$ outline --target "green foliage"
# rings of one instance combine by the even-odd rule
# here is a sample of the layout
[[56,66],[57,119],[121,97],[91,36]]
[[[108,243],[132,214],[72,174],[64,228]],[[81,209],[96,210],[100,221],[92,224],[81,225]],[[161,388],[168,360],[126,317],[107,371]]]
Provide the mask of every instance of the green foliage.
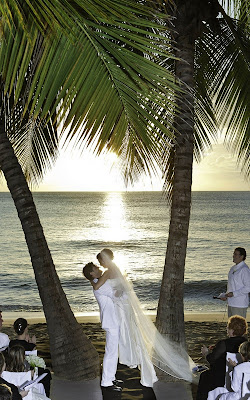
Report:
[[250,95],[249,86],[250,74],[249,39],[239,22],[231,19],[229,21],[222,18],[218,20],[218,31],[207,30],[202,37],[199,46],[201,50],[198,62],[201,67],[197,76],[199,79],[198,93],[202,93],[202,91],[206,86],[206,96],[210,101],[210,109],[214,116],[218,130],[225,134],[225,141],[229,148],[238,155],[238,160],[247,178],[249,175],[249,149],[250,127],[249,123],[250,107]]
[[[195,123],[194,136],[194,154],[197,161],[201,159],[203,155],[211,145],[211,140],[216,138],[221,132],[225,137],[225,144],[238,158],[238,162],[245,177],[249,179],[250,169],[249,157],[250,151],[250,125],[249,121],[250,109],[250,92],[249,88],[250,74],[250,43],[249,28],[250,24],[249,15],[250,2],[237,0],[233,1],[220,1],[225,8],[218,6],[219,14],[212,17],[207,12],[207,20],[202,21],[202,29],[195,42],[195,55],[194,59],[195,73],[195,87],[188,90],[192,91],[194,99],[194,119]],[[166,150],[164,154],[163,167],[165,182],[164,187],[171,195],[174,173],[174,147]],[[174,63],[172,59],[169,64],[170,69],[174,72]]]
[[[60,125],[63,131],[68,128],[67,141],[76,135],[79,142],[89,145],[98,139],[96,151],[98,154],[106,148],[124,155],[128,166],[124,171],[127,178],[132,179],[142,168],[150,172],[155,165],[160,163],[162,146],[167,137],[173,137],[170,121],[160,121],[156,109],[171,107],[171,91],[178,91],[173,75],[157,62],[161,57],[170,57],[168,36],[161,16],[146,6],[133,1],[79,0],[73,3],[65,0],[45,1],[36,0],[19,2],[8,0],[3,0],[0,7],[1,18],[0,23],[1,34],[0,49],[0,77],[3,94],[6,99],[13,98],[12,109],[22,103],[20,134],[22,138],[15,142],[16,149],[24,141],[25,128],[30,133],[30,126],[37,126],[32,135],[35,143],[35,135],[40,135],[43,128],[48,123],[51,131],[51,116],[53,116],[54,133]],[[36,162],[26,175],[29,179],[37,173],[42,175],[48,154],[43,146],[37,146],[36,155],[43,158],[38,169]],[[14,138],[18,138],[16,125]],[[24,124],[24,118],[31,119]],[[21,163],[25,157],[19,157]],[[38,148],[43,149],[40,154]]]

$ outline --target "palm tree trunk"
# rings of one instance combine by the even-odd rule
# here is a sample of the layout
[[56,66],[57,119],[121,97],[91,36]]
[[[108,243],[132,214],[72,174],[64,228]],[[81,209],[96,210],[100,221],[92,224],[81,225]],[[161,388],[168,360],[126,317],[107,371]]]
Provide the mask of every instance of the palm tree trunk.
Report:
[[1,118],[0,123],[0,167],[4,175],[19,216],[25,236],[26,242],[28,247],[35,276],[43,306],[48,328],[53,369],[55,374],[63,378],[78,380],[83,379],[94,379],[99,373],[99,358],[96,350],[83,332],[81,327],[77,322],[68,303],[66,296],[61,286],[43,231],[32,196],[20,166],[5,131],[4,122]]
[[[188,92],[180,96],[182,97],[177,102],[180,109],[180,114],[176,118],[175,125],[179,133],[177,136],[174,157],[174,172],[170,226],[163,277],[161,288],[157,314],[156,324],[159,331],[185,347],[184,310],[183,304],[184,284],[184,273],[190,214],[193,154],[194,107],[193,98]],[[176,54],[181,60],[176,62],[176,77],[190,87],[194,88],[194,47],[195,37],[192,26],[192,20],[190,13],[194,6],[191,1],[186,1],[181,10],[177,7],[178,13],[175,26],[177,32],[175,37],[177,50]]]

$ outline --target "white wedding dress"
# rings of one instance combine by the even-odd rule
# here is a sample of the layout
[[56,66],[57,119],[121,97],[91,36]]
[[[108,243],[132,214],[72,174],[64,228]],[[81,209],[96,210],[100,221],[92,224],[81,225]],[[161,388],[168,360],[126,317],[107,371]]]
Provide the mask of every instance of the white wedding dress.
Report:
[[114,291],[114,301],[116,312],[120,322],[119,362],[133,368],[138,365],[141,371],[141,384],[145,386],[152,387],[157,378],[154,366],[158,368],[171,376],[191,382],[192,380],[192,368],[196,366],[185,350],[179,345],[171,341],[159,333],[151,319],[145,314],[135,293],[132,284],[107,255],[102,254],[105,258],[105,266],[107,266],[110,272],[110,283]]
[[[133,308],[130,303],[128,296],[124,292],[119,296],[114,298],[116,313],[120,323],[119,353],[119,362],[132,368],[134,368],[138,366],[141,371],[141,383],[143,386],[152,387],[154,383],[158,380],[152,363],[149,355],[146,349],[143,337],[139,328],[138,330],[138,323]],[[117,279],[110,279],[111,286],[115,292],[117,289]]]

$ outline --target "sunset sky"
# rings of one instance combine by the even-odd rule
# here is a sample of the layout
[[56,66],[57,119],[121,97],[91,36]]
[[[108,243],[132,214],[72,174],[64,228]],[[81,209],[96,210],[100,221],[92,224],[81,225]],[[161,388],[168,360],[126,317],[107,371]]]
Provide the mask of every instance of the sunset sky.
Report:
[[[85,151],[81,156],[78,151],[63,150],[54,167],[47,173],[43,182],[37,187],[33,187],[33,191],[122,191],[126,189],[114,155],[108,155],[95,158],[89,151]],[[193,184],[193,190],[210,191],[224,190],[229,191],[248,191],[250,187],[237,167],[236,159],[227,151],[222,143],[213,146],[213,151],[209,152],[200,164],[194,163]],[[154,178],[152,184],[149,178],[143,176],[133,187],[129,186],[127,190],[162,190],[162,181],[158,178]],[[0,191],[6,191],[7,189],[4,179],[2,179],[0,185]]]

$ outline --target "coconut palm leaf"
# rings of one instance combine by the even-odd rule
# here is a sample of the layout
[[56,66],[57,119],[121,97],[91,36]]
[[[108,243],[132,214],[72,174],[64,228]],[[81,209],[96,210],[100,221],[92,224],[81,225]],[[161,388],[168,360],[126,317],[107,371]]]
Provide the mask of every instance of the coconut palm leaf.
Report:
[[250,5],[248,0],[221,0],[220,2],[223,10],[224,10],[227,15],[236,19],[241,23],[245,24],[245,28],[248,24],[249,26],[250,18]]
[[[219,129],[225,131],[225,141],[231,150],[232,150],[238,155],[238,161],[241,165],[242,169],[247,177],[249,176],[249,146],[250,128],[249,124],[250,106],[250,93],[249,89],[250,69],[250,60],[246,50],[249,43],[244,32],[237,25],[235,21],[232,21],[237,32],[237,40],[235,40],[235,34],[224,20],[220,20],[220,33],[211,37],[211,35],[205,35],[203,40],[210,58],[210,62],[205,65],[206,72],[210,85],[210,95],[214,102],[214,111]],[[240,46],[237,44],[241,41]],[[244,53],[241,49],[245,49]]]
[[[249,89],[250,68],[248,25],[249,21],[246,17],[247,3],[239,1],[234,3],[234,15],[241,15],[241,20],[237,21],[227,16],[224,10],[220,8],[223,18],[218,18],[212,22],[212,27],[208,24],[204,25],[203,33],[196,42],[194,64],[195,62],[195,88],[192,93],[195,100],[194,109],[194,119],[195,123],[194,136],[194,154],[196,161],[200,161],[203,155],[211,145],[211,139],[215,140],[219,131],[225,132],[225,144],[237,155],[239,165],[247,178],[250,172],[249,157],[250,152],[249,137],[250,93]],[[164,152],[163,165],[164,189],[168,194],[168,200],[171,201],[174,172],[174,147]],[[173,71],[173,61],[169,62]]]
[[[39,0],[23,3],[23,8],[17,10],[13,2],[6,2],[11,12],[4,14],[5,8],[0,9],[4,17],[1,23],[3,34],[0,50],[0,68],[5,96],[14,95],[16,105],[21,96],[24,105],[22,113],[31,115],[32,127],[34,119],[49,121],[53,113],[57,116],[53,122],[57,126],[63,123],[63,129],[70,128],[67,138],[68,142],[77,133],[77,139],[89,145],[98,138],[98,145],[96,150],[98,154],[106,148],[126,155],[129,167],[126,174],[131,177],[137,174],[141,165],[149,171],[155,163],[160,163],[161,146],[167,136],[174,138],[169,123],[160,121],[155,109],[172,107],[170,90],[178,90],[172,74],[152,60],[157,60],[161,57],[170,57],[168,36],[154,33],[156,29],[160,32],[166,29],[161,23],[153,21],[153,14],[149,9],[133,2],[87,1],[78,1],[79,14],[71,16],[71,30],[65,34],[66,25],[59,31],[60,18],[67,12],[67,2],[63,1],[62,15],[56,15],[58,24],[53,28],[56,33],[51,41],[51,33],[45,38],[40,20],[49,23],[43,14]],[[49,15],[54,11],[49,1],[45,6],[50,8]]]

